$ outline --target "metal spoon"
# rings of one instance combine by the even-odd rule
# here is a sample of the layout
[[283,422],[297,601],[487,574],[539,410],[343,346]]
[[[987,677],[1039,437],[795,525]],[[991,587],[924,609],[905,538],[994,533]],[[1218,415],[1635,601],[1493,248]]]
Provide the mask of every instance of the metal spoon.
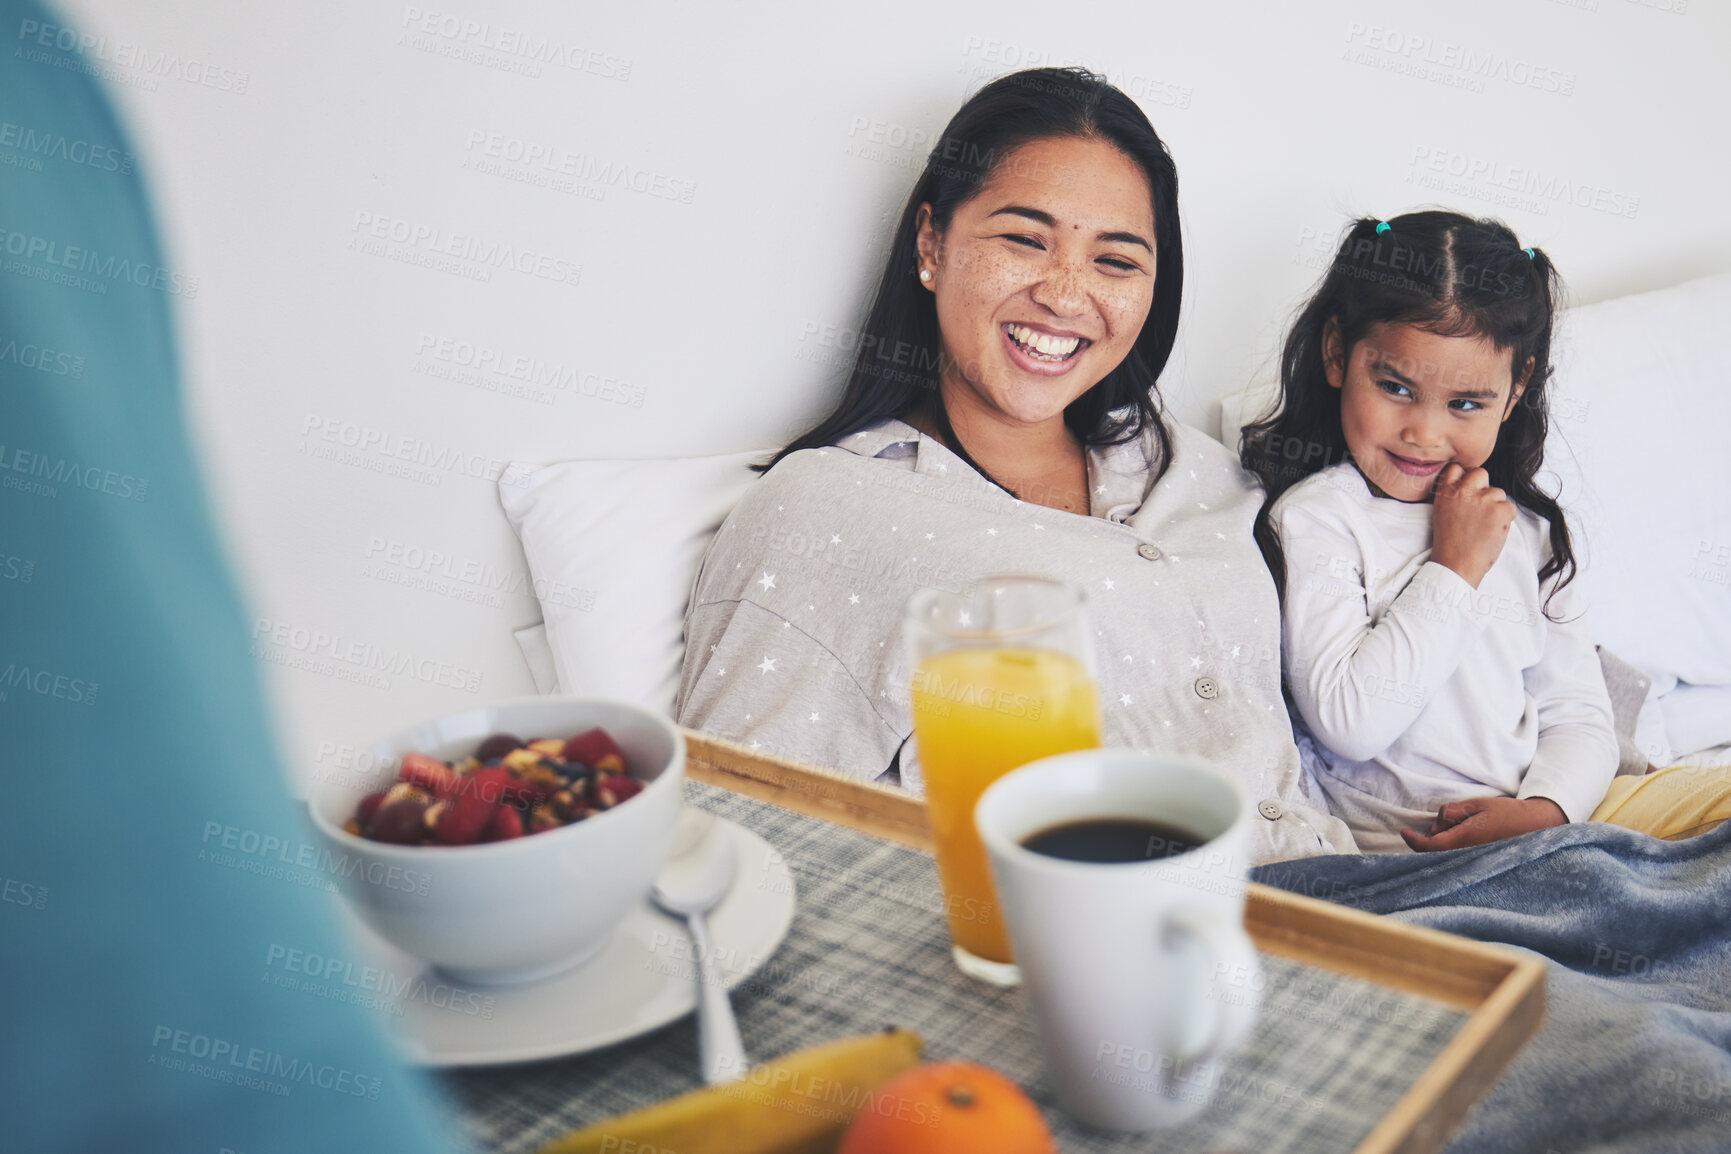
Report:
[[728,894],[737,868],[732,840],[714,827],[714,818],[687,807],[675,835],[675,851],[663,867],[652,889],[653,900],[666,912],[686,919],[694,946],[699,987],[698,1014],[702,1070],[705,1083],[712,1084],[736,1080],[747,1072],[745,1053],[727,992],[714,968],[713,949],[704,917]]

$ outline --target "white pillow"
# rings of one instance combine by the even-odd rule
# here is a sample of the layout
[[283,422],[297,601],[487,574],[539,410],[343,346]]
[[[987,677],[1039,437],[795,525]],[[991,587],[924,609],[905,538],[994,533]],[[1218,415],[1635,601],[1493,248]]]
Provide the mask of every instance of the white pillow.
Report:
[[1694,754],[1731,741],[1731,685],[1702,686],[1679,684],[1655,702],[1663,719],[1666,737],[1673,760],[1692,761]]
[[562,693],[545,623],[538,622],[530,626],[517,630],[513,634],[529,668],[532,680],[538,694],[549,695]]
[[[1654,678],[1660,693],[1677,684],[1731,687],[1731,456],[1725,452],[1724,431],[1731,423],[1731,345],[1724,336],[1731,319],[1731,275],[1719,275],[1668,288],[1567,310],[1558,333],[1552,431],[1545,460],[1562,482],[1561,501],[1576,529],[1593,639]],[[1691,719],[1690,732],[1677,734],[1679,749],[1691,749],[1709,732]],[[1731,739],[1731,711],[1726,712],[1720,741]]]
[[1218,439],[1235,454],[1239,453],[1243,427],[1261,417],[1279,397],[1280,387],[1277,378],[1255,382],[1219,400],[1221,429]]
[[[501,503],[523,546],[544,616],[544,638],[531,627],[517,634],[540,689],[626,700],[670,714],[683,655],[683,616],[695,577],[710,539],[756,475],[747,466],[771,455],[762,450],[721,456],[667,460],[594,460],[539,466],[512,464],[498,480]],[[544,685],[546,663],[537,647],[549,649],[557,684]]]

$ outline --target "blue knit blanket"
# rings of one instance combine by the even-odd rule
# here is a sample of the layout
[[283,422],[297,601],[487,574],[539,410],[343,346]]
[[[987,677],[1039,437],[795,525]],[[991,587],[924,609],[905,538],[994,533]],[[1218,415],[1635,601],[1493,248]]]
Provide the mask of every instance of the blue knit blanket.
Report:
[[1257,881],[1440,930],[1533,952],[1548,961],[1546,1023],[1468,1118],[1448,1149],[1453,1154],[1731,1152],[1731,822],[1697,838],[1671,843],[1606,824],[1587,822],[1543,830],[1497,844],[1434,854],[1334,855],[1281,863],[1253,871]]

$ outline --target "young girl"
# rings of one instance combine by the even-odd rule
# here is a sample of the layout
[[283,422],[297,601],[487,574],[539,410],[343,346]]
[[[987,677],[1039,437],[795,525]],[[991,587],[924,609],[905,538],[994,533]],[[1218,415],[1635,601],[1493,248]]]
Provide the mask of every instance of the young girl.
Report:
[[1429,210],[1351,226],[1324,280],[1287,337],[1281,363],[1282,400],[1276,414],[1246,428],[1241,458],[1267,489],[1257,534],[1283,595],[1283,668],[1317,781],[1364,851],[1453,849],[1596,816],[1668,837],[1701,831],[1702,808],[1652,797],[1643,811],[1625,796],[1656,779],[1622,778],[1612,804],[1605,801],[1619,758],[1607,691],[1574,584],[1575,559],[1563,510],[1536,483],[1546,436],[1551,334],[1559,284],[1550,260],[1498,222]]

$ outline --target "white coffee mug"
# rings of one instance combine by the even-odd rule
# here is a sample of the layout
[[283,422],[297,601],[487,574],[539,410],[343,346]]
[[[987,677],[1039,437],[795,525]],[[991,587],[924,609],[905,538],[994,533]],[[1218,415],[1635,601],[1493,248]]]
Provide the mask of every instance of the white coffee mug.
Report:
[[[975,809],[975,821],[988,852],[999,902],[1060,1105],[1078,1120],[1105,1129],[1139,1131],[1177,1124],[1204,1108],[1212,1094],[1217,1059],[1249,1035],[1259,1007],[1259,964],[1243,925],[1249,806],[1233,783],[1200,761],[1119,749],[1091,749],[1042,758],[1007,774],[987,789]],[[1021,843],[1036,833],[1086,819],[1145,819],[1189,830],[1202,842],[1194,848],[1145,861],[1102,864],[1063,859],[1032,851]]]

